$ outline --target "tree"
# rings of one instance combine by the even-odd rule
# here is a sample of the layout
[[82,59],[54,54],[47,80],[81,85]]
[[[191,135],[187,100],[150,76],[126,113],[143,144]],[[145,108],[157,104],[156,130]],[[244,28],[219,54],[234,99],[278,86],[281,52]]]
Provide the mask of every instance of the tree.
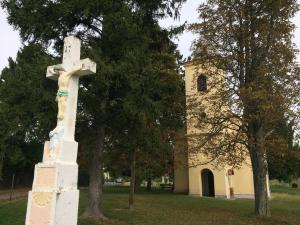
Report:
[[[142,44],[137,51],[134,57],[130,56],[130,60],[125,64],[130,66],[131,73],[127,74],[127,79],[126,92],[122,94],[123,98],[122,108],[124,117],[120,135],[122,135],[121,140],[125,141],[132,162],[131,169],[131,189],[129,201],[129,208],[133,207],[133,198],[135,181],[137,158],[144,158],[140,155],[146,154],[150,151],[160,150],[162,155],[166,146],[170,147],[170,143],[173,138],[175,130],[181,125],[183,106],[183,91],[177,68],[176,59],[176,46],[169,40],[167,31],[161,30],[155,23],[150,26],[139,25],[143,30],[139,33],[147,33],[152,38],[148,40],[146,38],[141,42]],[[142,20],[144,24],[150,19],[146,17]]]
[[[218,91],[202,98],[212,103],[211,113],[203,117],[203,105],[191,97],[188,103],[189,114],[200,122],[195,127],[208,129],[207,133],[200,137],[195,135],[193,139],[200,147],[200,152],[210,156],[219,163],[225,162],[233,166],[238,166],[249,154],[252,164],[254,181],[255,201],[255,214],[262,216],[269,216],[270,212],[267,193],[266,178],[268,171],[267,157],[270,151],[281,151],[277,149],[270,149],[266,147],[270,141],[270,137],[283,114],[290,118],[296,117],[296,113],[299,102],[299,90],[297,86],[299,81],[299,72],[296,67],[295,58],[296,49],[292,42],[292,36],[295,27],[291,20],[299,8],[296,0],[287,1],[277,0],[266,1],[250,0],[209,0],[199,7],[200,22],[191,25],[190,29],[199,35],[193,46],[193,56],[202,67],[212,81],[212,85],[218,88]],[[224,74],[224,79],[219,79]],[[218,74],[219,78],[213,78]],[[245,145],[247,151],[243,150]]]
[[[113,139],[118,142],[113,145],[122,151],[127,150],[126,155],[130,157],[129,161],[132,162],[131,169],[131,191],[129,205],[132,209],[135,180],[135,174],[137,159],[143,158],[141,155],[156,149],[163,150],[162,145],[170,145],[170,140],[174,131],[177,127],[181,125],[182,111],[183,111],[182,104],[183,95],[180,78],[177,71],[176,54],[176,46],[169,40],[167,31],[162,30],[155,24],[146,26],[142,24],[134,24],[138,27],[138,32],[135,37],[134,47],[130,42],[125,45],[133,50],[125,55],[116,63],[122,65],[122,70],[131,72],[122,74],[124,82],[118,98],[122,99],[118,107],[121,113],[117,113],[119,118],[116,130]],[[152,38],[147,40],[147,36]],[[143,39],[139,41],[138,37]],[[126,32],[131,34],[134,32]],[[145,36],[140,34],[146,34]]]
[[[162,0],[148,1],[144,0],[124,1],[95,0],[86,2],[80,1],[27,1],[5,0],[0,4],[9,12],[8,21],[20,31],[21,38],[25,42],[41,43],[46,46],[52,45],[57,52],[61,52],[64,37],[71,34],[80,38],[84,42],[85,54],[97,62],[98,68],[97,75],[82,82],[81,94],[79,100],[79,108],[86,127],[94,131],[92,134],[95,145],[92,149],[90,174],[89,197],[85,215],[103,219],[102,206],[102,195],[103,155],[105,144],[105,140],[109,140],[118,123],[123,124],[119,116],[123,111],[124,91],[131,91],[142,90],[142,86],[135,86],[142,80],[146,81],[147,75],[153,73],[153,61],[161,59],[152,58],[146,61],[152,64],[145,66],[145,62],[140,64],[139,57],[146,60],[146,56],[143,51],[149,48],[153,39],[151,35],[158,34],[150,30],[157,27],[157,19],[167,16],[177,16],[181,4],[186,0]],[[125,88],[133,84],[133,89]],[[164,34],[164,38],[170,38]],[[153,42],[155,48],[157,42]],[[157,51],[162,50],[157,47]],[[136,77],[130,76],[131,73]],[[135,105],[127,105],[133,107]]]
[[290,182],[297,180],[300,174],[300,155],[299,146],[295,139],[295,125],[293,121],[288,122],[284,117],[283,120],[279,123],[274,132],[271,136],[272,140],[269,144],[268,148],[280,148],[280,151],[276,152],[269,150],[270,154],[268,156],[269,174],[271,179],[278,179],[279,181]]
[[[17,180],[24,176],[33,173],[34,163],[40,161],[43,151],[37,151],[38,147],[41,150],[45,140],[48,135],[48,128],[55,124],[50,120],[55,118],[56,105],[55,102],[55,84],[47,80],[45,75],[46,71],[45,69],[47,65],[55,62],[55,60],[47,55],[44,50],[40,45],[29,45],[24,47],[18,52],[16,61],[9,59],[9,66],[3,69],[1,73],[0,88],[0,116],[1,120],[0,131],[0,159],[3,170],[4,176],[10,176],[12,171],[17,174]],[[31,182],[31,179],[25,180],[18,182]]]

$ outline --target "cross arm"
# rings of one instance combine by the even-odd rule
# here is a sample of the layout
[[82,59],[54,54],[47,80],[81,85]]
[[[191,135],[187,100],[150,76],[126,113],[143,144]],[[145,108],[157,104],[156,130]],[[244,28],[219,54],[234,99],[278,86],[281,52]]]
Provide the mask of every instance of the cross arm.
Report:
[[[72,69],[82,65],[82,69],[75,74],[78,76],[84,76],[96,73],[96,63],[90,59],[89,58],[85,58],[87,59],[80,60],[72,65],[72,66],[67,67],[62,64],[56,65],[66,69],[67,70],[72,70]],[[53,80],[57,80],[58,78],[58,74],[54,74],[52,73],[53,69],[56,66],[48,66],[47,69],[46,77]]]

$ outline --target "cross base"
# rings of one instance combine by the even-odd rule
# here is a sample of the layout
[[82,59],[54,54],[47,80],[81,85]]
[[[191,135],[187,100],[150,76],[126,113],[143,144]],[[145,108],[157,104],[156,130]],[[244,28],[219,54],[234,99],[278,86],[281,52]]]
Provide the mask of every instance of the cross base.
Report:
[[79,39],[73,36],[65,37],[64,43],[63,58],[60,68],[63,67],[64,72],[60,72],[58,77],[53,67],[47,67],[47,77],[55,80],[59,79],[58,83],[60,91],[64,91],[68,95],[63,98],[58,94],[58,105],[64,114],[58,119],[56,128],[50,134],[50,139],[51,143],[46,142],[44,146],[44,151],[43,162],[36,165],[32,190],[29,194],[26,219],[26,225],[77,225],[79,194],[77,189],[78,171],[78,166],[76,162],[78,145],[74,140],[76,118],[79,81],[79,77],[95,73],[96,71],[96,63],[89,59],[80,60],[80,51],[81,43]]
[[77,225],[78,210],[79,200],[79,190],[73,190],[60,193],[56,192],[37,192],[33,191],[29,192],[29,197],[27,209],[26,221],[26,225]]
[[32,189],[29,193],[28,199],[26,221],[25,225],[77,225],[79,197],[79,190],[77,190],[78,170],[78,166],[76,162],[78,144],[74,141],[61,141],[55,149],[49,149],[49,142],[46,142],[44,146],[44,151],[43,162],[36,165],[35,168],[34,180]]

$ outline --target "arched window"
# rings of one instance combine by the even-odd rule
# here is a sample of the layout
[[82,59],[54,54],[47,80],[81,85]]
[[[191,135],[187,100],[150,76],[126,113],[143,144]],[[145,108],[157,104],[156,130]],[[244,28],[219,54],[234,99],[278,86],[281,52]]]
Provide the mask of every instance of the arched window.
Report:
[[198,92],[202,92],[207,91],[207,77],[204,75],[200,75],[197,80],[197,88]]
[[206,118],[207,116],[208,115],[204,112],[201,112],[200,115],[200,117],[202,120]]

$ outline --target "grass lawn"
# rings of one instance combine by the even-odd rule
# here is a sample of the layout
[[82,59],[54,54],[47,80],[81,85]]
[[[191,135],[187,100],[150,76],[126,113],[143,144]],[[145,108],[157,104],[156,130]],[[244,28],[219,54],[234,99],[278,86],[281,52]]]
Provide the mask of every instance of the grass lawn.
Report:
[[[128,224],[145,225],[241,225],[300,225],[300,189],[293,189],[277,185],[273,187],[273,198],[271,201],[272,213],[272,217],[268,219],[264,219],[258,218],[253,215],[253,200],[231,200],[204,198],[195,198],[183,195],[177,195],[167,192],[158,191],[144,192],[135,195],[135,209],[132,211],[127,210],[128,189],[120,187],[111,188],[105,191],[104,206],[104,211],[109,220],[105,222],[97,222],[80,219],[78,225],[124,225]],[[0,202],[0,225],[24,225],[27,198],[11,202]],[[86,191],[81,191],[80,207],[79,214],[83,212],[86,199]]]

